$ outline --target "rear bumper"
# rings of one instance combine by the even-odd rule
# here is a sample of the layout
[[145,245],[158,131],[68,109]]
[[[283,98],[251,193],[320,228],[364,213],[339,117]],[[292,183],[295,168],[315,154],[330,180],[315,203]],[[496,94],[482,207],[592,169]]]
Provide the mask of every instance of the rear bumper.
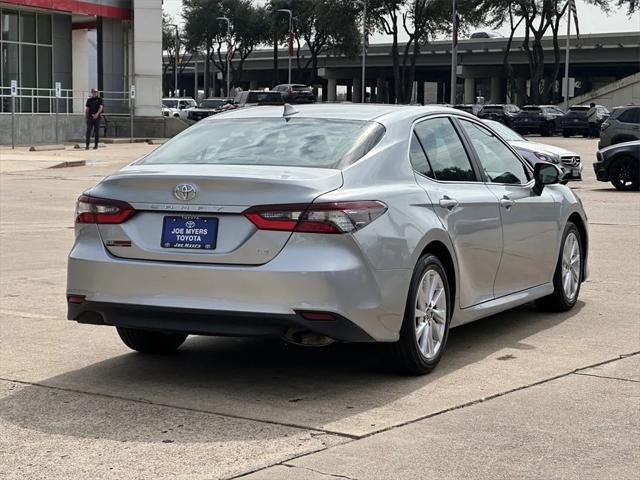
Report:
[[[69,319],[81,321],[89,306],[98,304],[102,323],[126,326],[121,322],[132,322],[131,318],[140,317],[140,328],[155,328],[192,333],[202,333],[226,335],[260,335],[293,325],[300,325],[299,311],[329,312],[342,319],[330,335],[318,321],[311,322],[315,331],[343,341],[393,341],[397,339],[404,312],[411,270],[376,270],[371,268],[354,239],[349,235],[332,236],[331,242],[319,234],[294,234],[282,251],[267,264],[252,266],[133,260],[115,257],[106,251],[95,225],[87,225],[79,234],[68,260],[67,294],[85,296],[85,302],[78,307],[69,305]],[[156,314],[164,318],[185,311],[196,312],[198,320],[195,326],[182,316],[157,327],[155,323]],[[342,334],[360,329],[366,335]],[[342,326],[344,322],[353,323],[353,329]]]
[[343,317],[334,314],[334,320],[308,320],[298,313],[288,314],[271,314],[256,312],[213,311],[197,309],[156,307],[126,304],[85,301],[81,304],[68,303],[68,318],[84,324],[107,325],[147,330],[221,336],[253,336],[282,337],[291,328],[298,330],[309,330],[345,342],[370,342],[375,340],[353,323]]

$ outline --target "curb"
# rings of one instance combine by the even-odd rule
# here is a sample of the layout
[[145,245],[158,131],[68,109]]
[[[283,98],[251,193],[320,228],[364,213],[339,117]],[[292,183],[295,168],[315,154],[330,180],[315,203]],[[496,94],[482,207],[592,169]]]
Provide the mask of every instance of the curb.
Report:
[[51,145],[33,145],[29,147],[29,151],[31,152],[48,151],[63,150],[65,149],[65,145],[61,144],[55,144]]
[[86,160],[74,160],[72,161],[67,161],[56,164],[47,168],[51,169],[60,168],[77,167],[86,165]]

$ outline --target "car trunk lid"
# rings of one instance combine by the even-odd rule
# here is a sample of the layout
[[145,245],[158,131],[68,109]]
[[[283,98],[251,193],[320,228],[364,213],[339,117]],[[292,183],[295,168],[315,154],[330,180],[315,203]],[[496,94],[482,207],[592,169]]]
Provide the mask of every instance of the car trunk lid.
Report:
[[[341,170],[323,168],[184,164],[180,165],[133,165],[106,179],[88,193],[92,196],[119,200],[130,203],[138,213],[120,225],[98,225],[102,239],[109,252],[118,257],[147,260],[208,263],[258,265],[268,262],[282,249],[290,236],[289,232],[258,230],[241,212],[252,206],[270,204],[308,204],[320,195],[342,186]],[[175,228],[186,237],[177,238],[170,233]],[[205,244],[209,246],[192,247],[196,244]]]

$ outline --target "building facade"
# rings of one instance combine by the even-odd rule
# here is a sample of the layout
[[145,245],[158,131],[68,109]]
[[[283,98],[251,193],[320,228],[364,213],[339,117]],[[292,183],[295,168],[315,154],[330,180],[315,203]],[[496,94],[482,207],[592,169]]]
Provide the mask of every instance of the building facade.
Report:
[[60,81],[66,100],[57,107],[66,112],[80,113],[91,88],[96,87],[103,92],[106,110],[115,113],[129,112],[131,86],[135,84],[136,96],[131,101],[136,116],[160,116],[162,45],[162,0],[0,0],[0,77],[1,95],[0,112],[11,112],[10,84],[16,79],[20,95],[15,106],[16,113],[50,113],[55,105],[53,88]]

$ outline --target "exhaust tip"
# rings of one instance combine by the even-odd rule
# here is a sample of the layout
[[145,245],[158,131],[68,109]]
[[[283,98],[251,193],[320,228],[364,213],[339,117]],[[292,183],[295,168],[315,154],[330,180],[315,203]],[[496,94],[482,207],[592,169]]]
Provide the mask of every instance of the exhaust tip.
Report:
[[290,327],[283,337],[286,342],[296,345],[307,347],[325,347],[335,342],[335,340],[329,337],[304,329],[294,327]]

